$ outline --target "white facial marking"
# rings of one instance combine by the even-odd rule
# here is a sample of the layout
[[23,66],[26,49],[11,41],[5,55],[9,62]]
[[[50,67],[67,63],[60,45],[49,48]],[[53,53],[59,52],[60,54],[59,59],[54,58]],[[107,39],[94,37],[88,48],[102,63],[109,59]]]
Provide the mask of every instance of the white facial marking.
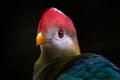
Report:
[[58,35],[58,31],[60,31],[58,29],[54,27],[55,28],[51,28],[48,32],[46,36],[48,40],[49,38],[50,42],[51,43],[47,43],[51,45],[51,48],[53,46],[60,49],[67,49],[65,48],[70,49],[72,46],[73,48],[73,42],[71,37],[67,34],[66,34],[64,30],[63,29],[64,33],[64,37],[60,38]]
[[57,45],[55,46],[58,47],[61,49],[66,49],[67,47],[67,49],[72,47],[73,45],[73,43],[71,39],[68,35],[64,34],[64,37],[63,38],[59,38],[58,35],[54,36],[53,41],[55,42],[53,44]]

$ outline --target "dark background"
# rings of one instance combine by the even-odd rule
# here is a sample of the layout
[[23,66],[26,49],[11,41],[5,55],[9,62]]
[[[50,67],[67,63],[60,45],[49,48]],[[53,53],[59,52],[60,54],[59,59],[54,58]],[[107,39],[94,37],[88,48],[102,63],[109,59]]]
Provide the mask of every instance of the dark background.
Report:
[[99,0],[71,0],[65,1],[67,0],[60,1],[62,0],[47,0],[49,1],[41,0],[30,0],[10,1],[5,0],[1,2],[0,3],[0,9],[1,29],[0,30],[2,38],[1,39],[1,68],[1,72],[3,80],[9,79],[16,80],[32,80],[32,78],[33,66],[38,57],[39,57],[40,51],[39,47],[36,47],[35,42],[35,40],[37,28],[38,23],[45,9],[52,7],[56,7],[62,11],[72,19],[75,25],[78,35],[79,42],[81,49],[81,53],[88,52],[93,52],[97,54],[101,54],[102,55],[110,60],[119,67],[120,67],[120,13],[119,2],[115,1],[109,1],[103,0],[105,1]]

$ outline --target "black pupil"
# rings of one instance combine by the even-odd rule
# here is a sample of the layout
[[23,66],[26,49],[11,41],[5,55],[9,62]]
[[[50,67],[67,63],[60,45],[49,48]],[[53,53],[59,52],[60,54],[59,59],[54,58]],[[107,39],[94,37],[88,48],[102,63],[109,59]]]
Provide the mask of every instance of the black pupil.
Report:
[[62,29],[61,28],[58,32],[58,35],[61,39],[64,35],[64,33]]

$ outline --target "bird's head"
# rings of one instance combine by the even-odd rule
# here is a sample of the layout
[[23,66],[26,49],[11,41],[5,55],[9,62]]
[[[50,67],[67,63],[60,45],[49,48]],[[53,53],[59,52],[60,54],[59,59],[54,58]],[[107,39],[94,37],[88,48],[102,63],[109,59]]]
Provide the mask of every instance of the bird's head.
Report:
[[72,52],[70,51],[75,52],[75,50],[77,55],[80,54],[78,45],[77,40],[76,34],[76,30],[73,23],[69,17],[64,14],[64,13],[57,9],[52,7],[52,8],[49,9],[44,12],[40,21],[38,25],[37,35],[36,40],[36,45],[39,46],[40,44],[41,48],[41,52],[42,50],[45,53],[49,53],[47,54],[53,53],[57,53],[55,54],[61,53],[59,54],[64,53],[68,53]]

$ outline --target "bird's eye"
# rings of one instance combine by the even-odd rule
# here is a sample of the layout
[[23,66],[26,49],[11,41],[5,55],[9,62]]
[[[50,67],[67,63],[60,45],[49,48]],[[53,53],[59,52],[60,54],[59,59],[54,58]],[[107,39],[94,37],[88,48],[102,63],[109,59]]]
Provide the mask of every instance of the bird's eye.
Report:
[[64,33],[62,29],[61,28],[58,32],[58,34],[59,38],[63,38],[64,37]]

